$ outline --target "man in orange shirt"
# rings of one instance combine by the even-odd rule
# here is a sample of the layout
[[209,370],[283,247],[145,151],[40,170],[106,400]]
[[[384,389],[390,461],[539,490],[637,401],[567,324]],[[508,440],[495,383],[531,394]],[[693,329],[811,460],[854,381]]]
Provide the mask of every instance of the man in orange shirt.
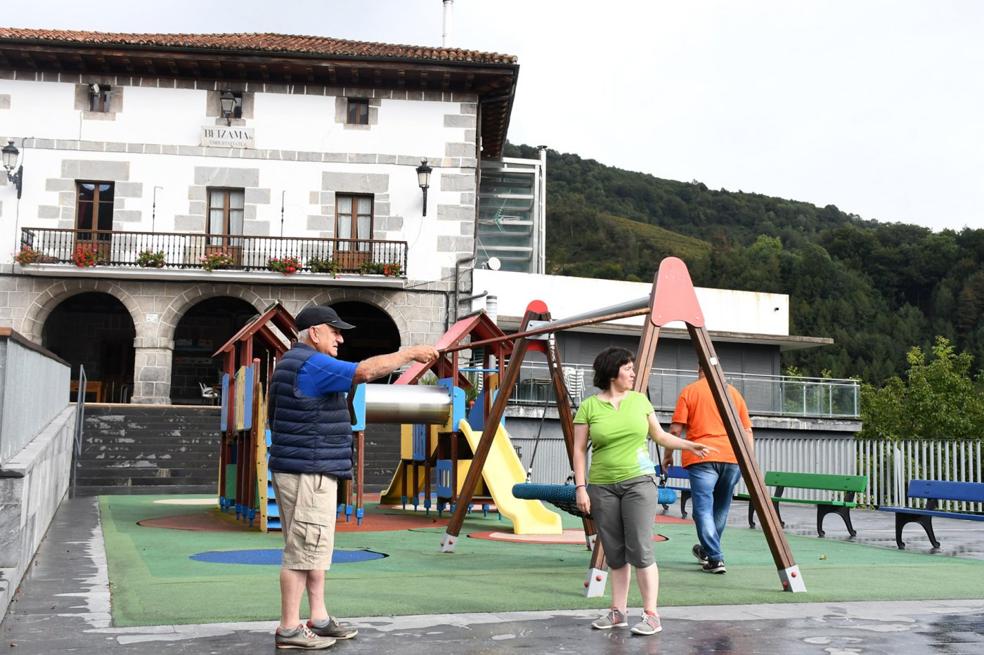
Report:
[[[705,572],[722,574],[726,572],[721,543],[721,539],[725,529],[734,489],[741,476],[736,457],[703,371],[698,370],[698,380],[683,389],[677,402],[669,432],[678,437],[686,429],[686,439],[711,446],[712,452],[702,458],[695,457],[688,451],[682,451],[682,463],[689,473],[693,508],[692,512],[700,543],[694,546],[692,551]],[[750,446],[753,440],[752,427],[745,401],[733,386],[726,385],[746,434]],[[672,461],[672,452],[665,451],[662,463],[665,471]]]

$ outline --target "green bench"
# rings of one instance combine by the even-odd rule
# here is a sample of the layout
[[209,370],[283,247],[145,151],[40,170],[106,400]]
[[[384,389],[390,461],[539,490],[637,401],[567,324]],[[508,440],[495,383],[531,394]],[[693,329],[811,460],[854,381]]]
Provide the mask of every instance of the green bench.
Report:
[[[856,536],[856,532],[853,528],[850,517],[850,509],[856,506],[855,494],[864,491],[867,486],[867,476],[771,471],[765,473],[764,481],[767,486],[775,488],[772,499],[777,514],[784,528],[779,509],[779,502],[817,505],[817,532],[819,537],[824,537],[825,533],[822,527],[824,518],[827,514],[836,514],[842,517],[849,533],[852,538]],[[803,499],[784,497],[783,492],[789,488],[817,490],[832,492],[830,498],[823,500]],[[754,506],[749,502],[748,513],[749,526],[754,529]],[[737,494],[736,498],[750,500],[749,494]]]

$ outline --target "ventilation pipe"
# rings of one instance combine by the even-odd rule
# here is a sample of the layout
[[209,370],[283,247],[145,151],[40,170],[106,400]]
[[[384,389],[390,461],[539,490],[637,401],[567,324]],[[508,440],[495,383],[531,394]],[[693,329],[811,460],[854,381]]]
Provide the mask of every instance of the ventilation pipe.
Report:
[[451,39],[452,24],[453,18],[453,0],[442,0],[443,4],[443,18],[442,41],[442,47],[448,47]]
[[497,296],[492,294],[486,295],[486,314],[493,323],[497,323],[497,317],[498,305]]

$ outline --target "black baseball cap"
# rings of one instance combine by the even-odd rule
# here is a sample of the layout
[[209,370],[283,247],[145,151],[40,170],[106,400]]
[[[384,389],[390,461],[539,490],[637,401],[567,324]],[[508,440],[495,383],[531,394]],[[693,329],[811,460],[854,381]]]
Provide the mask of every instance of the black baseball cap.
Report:
[[332,308],[327,306],[320,305],[316,306],[307,307],[297,314],[295,318],[295,326],[298,331],[305,330],[317,325],[326,324],[341,330],[351,329],[355,326],[341,320],[336,311]]

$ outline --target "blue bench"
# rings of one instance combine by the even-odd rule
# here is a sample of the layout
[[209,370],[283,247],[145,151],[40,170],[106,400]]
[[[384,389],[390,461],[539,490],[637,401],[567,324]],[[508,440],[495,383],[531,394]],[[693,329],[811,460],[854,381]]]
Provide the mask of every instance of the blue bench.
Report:
[[[679,492],[681,515],[685,519],[687,516],[686,505],[688,500],[691,496],[691,491],[689,487],[666,484],[665,488],[674,490]],[[667,479],[672,479],[689,480],[689,474],[685,467],[672,465],[667,467],[666,476]],[[661,466],[656,464],[655,469],[657,476],[662,476]],[[669,504],[661,503],[665,512],[669,510]]]
[[902,539],[902,532],[905,525],[912,522],[916,522],[922,525],[935,550],[941,547],[935,536],[932,525],[932,517],[980,521],[984,521],[984,514],[978,513],[943,511],[938,509],[940,501],[960,501],[984,503],[984,483],[966,482],[953,482],[926,480],[911,480],[908,486],[907,497],[927,499],[926,509],[918,509],[906,507],[878,507],[880,511],[894,512],[896,516],[896,541],[899,549],[904,549],[905,545]]

